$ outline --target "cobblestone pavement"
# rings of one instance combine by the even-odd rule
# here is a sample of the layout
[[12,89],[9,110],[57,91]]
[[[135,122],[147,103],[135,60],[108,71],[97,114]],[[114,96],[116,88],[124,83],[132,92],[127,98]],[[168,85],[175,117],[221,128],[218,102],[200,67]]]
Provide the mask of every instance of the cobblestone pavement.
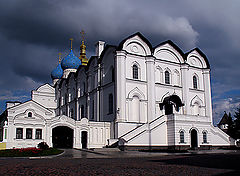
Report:
[[229,152],[224,151],[211,153],[211,152],[199,154],[170,154],[156,153],[154,154],[134,152],[129,151],[127,152],[123,152],[112,150],[96,150],[92,151],[70,150],[65,150],[65,153],[56,157],[46,158],[0,158],[0,175],[145,175],[143,176],[152,175],[175,175],[173,176],[184,175],[240,175],[240,169],[239,165],[240,159],[240,152]]

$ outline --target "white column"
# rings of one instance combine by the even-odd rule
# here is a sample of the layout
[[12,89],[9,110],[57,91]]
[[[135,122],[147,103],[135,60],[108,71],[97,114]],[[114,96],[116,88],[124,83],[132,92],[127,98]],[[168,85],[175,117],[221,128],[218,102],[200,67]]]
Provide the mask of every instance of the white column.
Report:
[[190,78],[188,77],[187,72],[189,70],[189,66],[187,64],[183,64],[181,67],[182,77],[181,79],[182,83],[182,102],[184,103],[183,110],[183,114],[188,114],[192,113],[190,111],[190,101],[188,96],[189,92],[189,82],[192,82],[188,80],[192,78]]
[[52,138],[53,137],[52,134],[52,130],[50,126],[51,124],[50,125],[50,120],[49,120],[45,123],[45,127],[43,132],[42,130],[43,134],[44,132],[46,133],[41,135],[46,137],[42,139],[45,141],[43,142],[45,142],[51,147],[53,147]]
[[205,102],[206,108],[206,115],[208,118],[209,116],[212,123],[212,109],[211,94],[210,78],[210,69],[205,70],[203,71],[204,87]]
[[76,108],[75,106],[76,112],[76,119],[78,122],[80,118],[79,115],[79,105],[78,98],[76,98]]
[[117,51],[116,58],[116,73],[117,77],[116,82],[116,91],[117,97],[116,95],[117,100],[116,101],[117,117],[116,122],[121,122],[126,121],[126,52],[122,51]]
[[3,131],[3,142],[7,142],[7,141],[8,137],[7,139],[8,133],[8,122],[6,121],[4,122]]
[[96,100],[97,100],[96,103],[97,108],[96,106],[97,113],[96,120],[96,121],[100,121],[100,93],[101,79],[101,66],[102,65],[98,64],[97,73],[97,93],[96,97],[97,95]]
[[[12,148],[14,144],[16,137],[16,126],[15,128],[13,118],[12,116],[8,116],[8,129],[7,134],[8,132],[7,137],[6,149],[7,148]],[[12,113],[10,112],[8,111],[8,113]]]
[[148,106],[147,111],[148,115],[147,116],[147,122],[148,122],[152,121],[155,117],[155,106],[156,102],[155,98],[155,76],[154,57],[146,57],[146,63],[147,81],[147,99],[148,103],[147,108]]

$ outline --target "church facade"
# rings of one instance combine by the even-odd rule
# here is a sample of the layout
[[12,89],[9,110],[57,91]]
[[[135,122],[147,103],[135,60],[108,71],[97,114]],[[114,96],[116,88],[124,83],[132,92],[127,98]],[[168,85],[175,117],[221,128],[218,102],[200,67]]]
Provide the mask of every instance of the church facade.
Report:
[[71,49],[69,53],[52,72],[53,86],[45,84],[32,92],[32,100],[23,103],[17,102],[8,102],[6,110],[1,116],[2,143],[6,143],[6,148],[18,148],[35,146],[42,141],[47,142],[48,146],[59,147],[82,148],[100,148],[108,146],[141,147],[152,147],[181,149],[196,148],[229,147],[235,145],[235,141],[217,127],[213,127],[212,116],[211,91],[210,80],[210,66],[206,56],[200,49],[196,48],[187,53],[183,53],[181,49],[171,41],[163,42],[155,47],[140,33],[136,33],[121,41],[118,46],[108,45],[100,41],[96,45],[96,55],[87,60],[84,42],[82,42],[80,56],[76,57]]

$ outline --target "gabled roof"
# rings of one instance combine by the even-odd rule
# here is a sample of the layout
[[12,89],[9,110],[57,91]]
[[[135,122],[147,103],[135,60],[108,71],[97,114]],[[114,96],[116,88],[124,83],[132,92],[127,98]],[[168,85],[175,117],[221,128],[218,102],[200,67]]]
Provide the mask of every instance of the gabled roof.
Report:
[[92,61],[98,57],[96,56],[91,56],[91,58],[90,58],[86,67],[87,71],[88,70],[90,66]]
[[39,86],[37,89],[31,91],[43,91],[40,89],[46,88],[50,88],[48,89],[54,90],[54,87],[49,84],[50,83],[46,83],[44,84]]
[[103,58],[103,57],[109,49],[115,49],[116,51],[117,47],[113,45],[108,45],[108,43],[102,52],[98,61],[98,63],[101,63]]
[[33,103],[45,110],[51,113],[53,113],[52,110],[49,109],[45,107],[37,102],[33,100],[29,100],[25,102],[9,108],[6,110],[9,110],[19,107],[23,106],[28,103]]
[[231,119],[232,121],[231,117],[229,117],[226,113],[226,111],[218,125],[227,124],[228,124]]

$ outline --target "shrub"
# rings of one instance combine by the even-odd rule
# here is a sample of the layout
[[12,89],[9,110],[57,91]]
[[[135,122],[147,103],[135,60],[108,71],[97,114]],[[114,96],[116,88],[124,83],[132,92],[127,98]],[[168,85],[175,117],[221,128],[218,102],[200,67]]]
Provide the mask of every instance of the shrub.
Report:
[[46,142],[42,142],[40,143],[36,146],[40,149],[45,150],[49,148],[48,144]]

